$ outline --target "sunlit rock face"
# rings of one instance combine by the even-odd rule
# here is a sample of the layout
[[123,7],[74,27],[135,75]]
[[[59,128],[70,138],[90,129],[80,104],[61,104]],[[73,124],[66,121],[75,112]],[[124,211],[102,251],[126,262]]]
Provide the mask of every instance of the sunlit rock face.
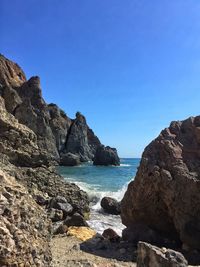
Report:
[[195,117],[191,117],[183,121],[178,121],[172,122],[170,126],[162,131],[158,137],[154,140],[145,148],[138,171],[136,175],[135,180],[130,183],[121,204],[121,212],[122,222],[129,228],[134,227],[135,223],[145,224],[157,231],[175,239],[180,239],[183,244],[193,248],[200,248],[200,184],[200,116]]

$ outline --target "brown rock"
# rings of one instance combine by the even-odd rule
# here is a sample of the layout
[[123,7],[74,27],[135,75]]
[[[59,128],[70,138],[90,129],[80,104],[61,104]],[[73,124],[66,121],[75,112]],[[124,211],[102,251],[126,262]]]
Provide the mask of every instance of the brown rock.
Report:
[[112,242],[118,242],[120,241],[120,237],[113,229],[109,228],[107,229],[105,229],[102,235],[103,237],[111,241]]
[[170,237],[178,241],[179,239],[184,243],[191,248],[196,248],[200,249],[200,214],[199,210],[200,196],[200,116],[192,117],[184,121],[172,122],[169,128],[162,131],[160,135],[145,148],[140,165],[135,180],[130,183],[121,204],[121,215],[123,224],[130,228],[136,223],[140,223],[145,224],[151,228],[161,232]]
[[3,86],[19,86],[25,82],[26,80],[25,74],[24,73],[22,69],[15,63],[9,60],[2,55],[0,53],[0,84]]
[[55,229],[54,235],[60,234],[64,234],[68,232],[68,226],[61,224],[61,226],[60,224],[56,230]]

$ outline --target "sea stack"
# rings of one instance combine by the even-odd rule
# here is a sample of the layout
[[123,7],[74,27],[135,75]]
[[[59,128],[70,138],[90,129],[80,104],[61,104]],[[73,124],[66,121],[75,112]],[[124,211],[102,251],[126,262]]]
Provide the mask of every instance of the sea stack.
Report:
[[105,166],[112,165],[116,166],[120,165],[120,160],[118,155],[117,152],[116,148],[112,148],[108,146],[107,146],[102,145],[98,146],[95,154],[93,164],[96,165],[103,165]]

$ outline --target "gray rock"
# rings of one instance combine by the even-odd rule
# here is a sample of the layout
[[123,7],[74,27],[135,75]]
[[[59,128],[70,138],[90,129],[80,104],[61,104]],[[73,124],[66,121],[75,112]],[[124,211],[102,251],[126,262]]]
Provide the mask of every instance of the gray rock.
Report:
[[105,197],[103,198],[102,198],[101,202],[101,206],[105,212],[110,214],[119,215],[121,213],[120,204],[116,199],[109,197]]
[[73,154],[69,152],[65,154],[62,153],[60,157],[60,165],[63,166],[76,166],[80,164],[81,163],[80,161],[80,157],[77,155]]
[[53,221],[51,222],[55,222],[63,220],[63,211],[61,210],[56,209],[52,208],[51,207],[48,211],[48,217]]
[[157,247],[144,242],[140,242],[139,241],[138,246],[137,267],[186,267],[189,265],[183,255],[179,252],[172,250],[164,248],[161,249]]
[[[79,112],[78,113],[77,111],[75,120],[72,122],[68,135],[66,139],[65,148],[63,152],[63,153],[67,153],[69,152],[76,155],[79,155],[81,161],[83,162],[91,160],[94,156],[93,151],[93,147],[91,150],[91,137],[90,140],[90,144],[89,146],[88,133],[88,128],[85,117]],[[91,136],[91,131],[90,134]]]
[[59,196],[56,197],[51,199],[49,203],[49,207],[52,208],[60,210],[63,212],[64,218],[68,215],[70,215],[72,213],[73,209],[72,205],[67,202],[66,198]]
[[93,164],[96,165],[103,165],[107,166],[109,165],[113,165],[117,166],[120,165],[120,160],[118,156],[117,151],[115,148],[110,148],[112,147],[100,145],[97,149],[95,154]]
[[78,213],[74,213],[70,218],[69,216],[65,219],[64,224],[68,226],[87,226],[88,228],[88,225],[83,216],[82,216]]

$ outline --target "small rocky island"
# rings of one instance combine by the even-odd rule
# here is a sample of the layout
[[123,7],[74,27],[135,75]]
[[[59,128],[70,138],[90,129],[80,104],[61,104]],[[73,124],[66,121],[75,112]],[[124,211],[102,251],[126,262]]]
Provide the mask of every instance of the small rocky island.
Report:
[[96,165],[120,165],[116,149],[103,146],[97,137],[87,124],[84,116],[78,111],[75,119],[71,119],[56,104],[46,104],[42,96],[39,77],[35,76],[27,80],[23,71],[18,65],[1,55],[0,60],[0,232],[0,267],[27,267],[31,266],[44,267],[75,267],[80,266],[97,267],[104,266],[111,267],[136,266],[136,261],[138,267],[185,267],[189,264],[200,265],[200,215],[199,211],[200,197],[200,116],[190,118],[184,121],[172,122],[169,128],[164,129],[159,136],[145,148],[135,180],[130,183],[124,197],[120,203],[108,197],[104,198],[101,203],[104,209],[115,216],[120,214],[125,227],[122,237],[118,236],[112,229],[106,229],[102,235],[89,228],[86,221],[89,215],[89,200],[87,194],[74,184],[65,182],[56,170],[56,165],[74,166],[91,160]]

